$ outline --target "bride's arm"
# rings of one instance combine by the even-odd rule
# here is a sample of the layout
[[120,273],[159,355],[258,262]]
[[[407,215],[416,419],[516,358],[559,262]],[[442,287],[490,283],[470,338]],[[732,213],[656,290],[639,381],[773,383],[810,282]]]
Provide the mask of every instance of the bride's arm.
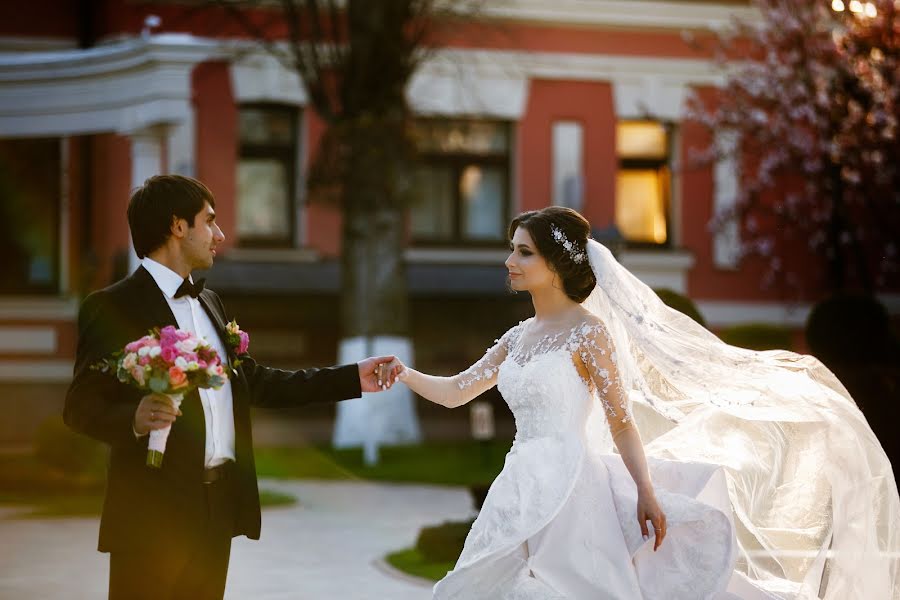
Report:
[[410,389],[426,399],[449,408],[454,408],[465,404],[495,385],[500,365],[507,355],[514,328],[509,331],[490,348],[481,359],[464,371],[452,377],[433,376],[415,370],[404,365],[398,360],[390,364],[387,368],[394,369],[398,379],[406,384]]
[[666,519],[657,502],[651,480],[643,445],[629,409],[627,399],[623,391],[616,363],[615,349],[604,327],[598,323],[593,325],[581,348],[580,357],[591,376],[592,381],[598,391],[610,428],[614,442],[623,460],[636,485],[638,493],[637,515],[644,539],[648,539],[647,520],[651,521],[656,532],[655,549],[661,544],[666,532]]

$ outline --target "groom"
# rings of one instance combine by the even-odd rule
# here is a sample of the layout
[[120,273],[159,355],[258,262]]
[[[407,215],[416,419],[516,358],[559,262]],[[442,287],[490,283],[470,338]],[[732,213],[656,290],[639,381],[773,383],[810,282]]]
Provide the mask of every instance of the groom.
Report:
[[[230,364],[236,359],[235,349],[226,345],[226,311],[218,295],[190,277],[192,270],[210,268],[224,236],[215,220],[215,199],[200,181],[176,175],[153,176],[132,194],[128,208],[128,222],[141,267],[124,280],[86,297],[79,312],[79,336],[73,381],[67,393],[63,419],[71,428],[110,445],[107,487],[100,527],[99,550],[110,554],[109,599],[220,599],[224,593],[232,536],[260,537],[260,508],[251,435],[250,406],[287,407],[348,399],[381,389],[378,371],[394,357],[367,358],[357,364],[286,372],[257,364],[247,353],[241,356],[241,365],[220,390],[198,390],[186,395],[179,409],[173,407],[166,396],[141,392],[89,367],[155,328],[172,325],[204,337]],[[149,431],[172,425],[161,470],[145,466]]]

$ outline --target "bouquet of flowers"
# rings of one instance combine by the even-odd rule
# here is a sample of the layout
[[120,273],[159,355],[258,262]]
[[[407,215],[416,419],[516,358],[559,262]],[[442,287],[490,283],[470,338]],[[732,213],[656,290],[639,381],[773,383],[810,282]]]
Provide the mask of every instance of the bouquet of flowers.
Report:
[[[198,388],[217,389],[224,385],[227,376],[217,352],[204,340],[186,331],[168,325],[162,329],[155,328],[147,335],[126,345],[124,350],[114,353],[111,358],[101,361],[93,367],[99,371],[115,373],[118,380],[142,390],[167,395],[177,410],[185,395]],[[160,469],[171,426],[151,431],[146,465]]]

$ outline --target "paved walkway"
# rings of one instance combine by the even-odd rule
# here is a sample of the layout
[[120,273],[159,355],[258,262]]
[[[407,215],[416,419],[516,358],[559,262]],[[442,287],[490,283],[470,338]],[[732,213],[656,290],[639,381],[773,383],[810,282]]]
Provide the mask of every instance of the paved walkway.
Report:
[[[417,485],[394,485],[359,482],[289,482],[265,480],[260,483],[263,488],[291,493],[301,501],[299,505],[264,510],[261,541],[235,539],[225,599],[282,600],[427,600],[431,588],[387,573],[375,563],[386,553],[412,545],[420,527],[450,519],[463,519],[471,514],[472,506],[467,490]],[[70,519],[38,520],[10,518],[9,512],[0,511],[0,599],[36,598],[77,600],[105,598],[108,571],[107,556],[95,551],[98,526],[98,519]]]

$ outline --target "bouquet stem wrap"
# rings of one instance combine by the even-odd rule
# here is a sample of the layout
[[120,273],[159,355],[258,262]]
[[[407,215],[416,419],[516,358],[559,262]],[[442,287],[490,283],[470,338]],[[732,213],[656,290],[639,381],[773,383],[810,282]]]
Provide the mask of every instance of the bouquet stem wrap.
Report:
[[[152,468],[161,468],[168,438],[172,426],[170,425],[162,429],[152,430],[149,435],[148,452],[147,454],[146,465]],[[165,394],[171,401],[176,411],[179,407],[184,397],[182,393]]]

